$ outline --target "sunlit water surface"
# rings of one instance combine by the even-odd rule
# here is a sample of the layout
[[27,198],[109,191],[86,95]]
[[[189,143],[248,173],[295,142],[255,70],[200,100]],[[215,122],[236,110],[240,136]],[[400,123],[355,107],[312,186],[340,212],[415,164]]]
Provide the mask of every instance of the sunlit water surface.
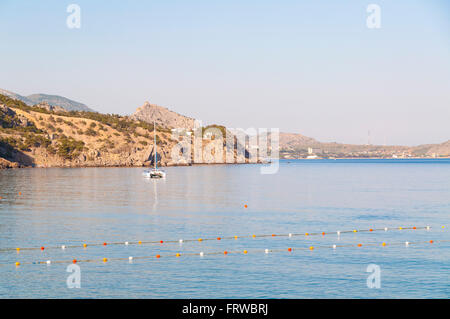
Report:
[[[91,246],[80,248],[10,251],[0,253],[0,297],[5,298],[426,298],[450,298],[450,244],[439,240],[450,240],[450,160],[322,160],[300,161],[281,161],[279,172],[273,175],[260,175],[260,165],[222,165],[166,168],[167,180],[145,180],[140,168],[21,169],[0,171],[0,248],[34,247],[91,243],[171,240],[244,236],[248,238],[156,244]],[[72,259],[128,258],[128,256],[153,256],[149,259],[81,263],[81,289],[68,289],[66,281],[69,274],[66,269]],[[423,226],[432,226],[431,230],[396,230],[313,236],[271,236],[252,239],[251,234],[283,234],[392,227]],[[367,288],[368,264],[380,265],[381,272],[381,289]],[[25,263],[46,260],[64,260],[61,264],[42,265]],[[362,247],[319,248],[323,246],[363,243]],[[433,244],[415,244],[405,247],[404,242],[422,242],[436,240]],[[220,252],[202,257],[183,253]],[[307,248],[311,246],[318,248],[287,252],[288,247]],[[226,251],[248,250],[249,254],[236,253],[222,254]],[[264,253],[264,249],[284,249],[279,252]],[[381,242],[401,244],[383,247]],[[167,257],[179,252],[181,257]],[[14,266],[17,261],[23,264],[19,267]]]

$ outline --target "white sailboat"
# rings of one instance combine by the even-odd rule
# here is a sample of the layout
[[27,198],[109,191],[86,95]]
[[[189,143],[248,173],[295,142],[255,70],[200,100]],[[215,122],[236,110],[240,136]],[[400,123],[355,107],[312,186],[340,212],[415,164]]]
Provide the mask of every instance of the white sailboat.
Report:
[[144,176],[150,178],[165,178],[166,174],[164,170],[161,170],[157,168],[157,152],[156,133],[156,124],[154,121],[154,168],[150,170],[145,170],[143,173]]

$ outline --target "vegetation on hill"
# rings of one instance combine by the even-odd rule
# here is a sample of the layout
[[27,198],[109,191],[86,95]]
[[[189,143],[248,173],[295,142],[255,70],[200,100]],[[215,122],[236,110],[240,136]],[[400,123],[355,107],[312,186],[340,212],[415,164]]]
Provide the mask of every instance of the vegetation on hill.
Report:
[[[20,162],[27,158],[25,165],[54,166],[138,166],[143,165],[150,160],[149,155],[153,141],[153,124],[131,119],[130,117],[113,114],[103,114],[95,112],[75,111],[69,112],[46,108],[41,105],[30,106],[19,100],[16,100],[0,94],[0,156],[8,160]],[[156,140],[162,151],[171,144],[176,142],[171,139],[171,132],[168,128],[157,127]],[[168,162],[168,153],[166,152],[161,161]]]

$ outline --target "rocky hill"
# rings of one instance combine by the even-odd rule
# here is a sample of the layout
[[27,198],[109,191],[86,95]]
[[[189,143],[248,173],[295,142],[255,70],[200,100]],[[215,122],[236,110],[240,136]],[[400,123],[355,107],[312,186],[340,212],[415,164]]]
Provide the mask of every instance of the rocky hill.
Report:
[[193,130],[194,126],[195,119],[184,116],[170,110],[164,107],[148,103],[150,102],[145,102],[145,104],[137,109],[133,115],[131,115],[131,119],[143,121],[148,123],[152,123],[155,121],[158,126],[169,128],[181,128],[189,130]]
[[68,111],[80,111],[93,112],[93,110],[87,106],[79,102],[74,101],[64,97],[56,95],[40,94],[34,94],[26,96],[19,95],[19,94],[2,89],[0,89],[0,94],[16,100],[20,100],[29,106],[42,103],[47,103],[52,106],[58,106],[63,108]]
[[[133,120],[125,116],[99,114],[101,113],[72,111],[59,112],[36,106],[29,106],[18,100],[13,100],[0,94],[0,155],[2,159],[0,167],[30,166],[43,167],[110,166],[138,166],[151,165],[153,158],[153,125],[140,121]],[[157,127],[156,138],[158,146],[158,160],[161,165],[170,165],[170,156],[168,152],[176,142],[171,139],[171,131],[161,127]]]
[[279,137],[280,148],[281,148],[286,151],[293,150],[306,147],[307,148],[319,144],[319,142],[312,138],[304,136],[304,135],[292,133],[286,133],[280,132]]

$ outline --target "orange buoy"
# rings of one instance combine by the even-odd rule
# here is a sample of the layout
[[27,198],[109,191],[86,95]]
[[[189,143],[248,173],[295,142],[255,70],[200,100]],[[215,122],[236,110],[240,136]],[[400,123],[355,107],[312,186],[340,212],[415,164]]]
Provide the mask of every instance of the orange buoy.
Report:
[[75,260],[74,258],[73,263],[76,264],[77,262],[76,258]]
[[325,232],[322,232],[323,237],[325,234]]
[[244,207],[247,208],[249,207],[245,204]]
[[358,244],[358,247],[361,247],[362,245],[363,244]]
[[434,241],[432,240],[430,240],[430,243],[434,243]]
[[142,241],[138,241],[138,244],[142,244]]
[[276,235],[277,234],[272,234],[272,237],[275,237]]
[[2,197],[0,195],[0,200],[2,200]]
[[416,228],[414,225],[413,229],[415,230]]
[[374,231],[372,230],[374,229],[369,229],[370,232]]
[[224,254],[227,255],[229,253],[226,251],[224,251]]
[[87,246],[87,244],[83,244],[83,247],[86,248]]
[[199,238],[198,241],[201,242],[202,240],[202,238]]
[[234,236],[234,239],[238,239],[238,236]]
[[20,248],[16,248],[16,251],[19,252],[20,252]]
[[292,250],[292,248],[288,248],[288,251],[291,252]]
[[217,240],[221,240],[221,237],[217,237]]
[[156,255],[156,258],[160,258],[161,257],[158,253],[158,255]]
[[22,195],[22,193],[20,192],[17,194]]

